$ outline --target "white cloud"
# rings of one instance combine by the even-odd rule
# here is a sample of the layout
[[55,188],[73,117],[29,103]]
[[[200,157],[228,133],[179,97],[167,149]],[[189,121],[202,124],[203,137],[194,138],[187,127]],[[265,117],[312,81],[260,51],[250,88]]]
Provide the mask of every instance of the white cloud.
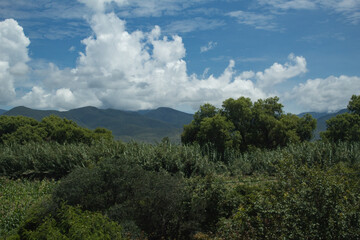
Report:
[[128,2],[127,0],[77,0],[80,2],[84,4],[88,7],[94,11],[98,13],[102,13],[105,12],[106,6],[111,3],[113,2],[121,6],[129,3]]
[[260,29],[274,31],[278,31],[280,30],[277,25],[273,22],[274,18],[272,15],[268,15],[260,14],[252,12],[247,12],[239,10],[240,11],[234,11],[227,14],[229,16],[233,17],[237,19],[238,23],[252,26],[256,28],[256,29]]
[[316,8],[316,4],[314,0],[259,0],[259,3],[265,5],[270,5],[274,7],[275,8],[283,10],[294,9],[314,9]]
[[346,107],[350,99],[353,94],[359,94],[360,90],[360,77],[354,76],[352,77],[343,75],[339,77],[331,76],[324,79],[320,78],[307,80],[305,84],[300,84],[293,89],[291,93],[287,94],[286,98],[295,100],[299,104],[310,111],[326,112],[324,111],[332,112]]
[[336,12],[342,15],[349,22],[353,24],[357,24],[360,20],[360,0],[257,0],[261,5],[265,5],[270,6],[275,9],[284,11],[292,9],[301,10],[303,9],[308,10],[312,10],[321,8],[324,9]]
[[214,29],[224,25],[225,23],[222,21],[217,20],[213,19],[207,19],[199,17],[196,17],[198,18],[175,21],[166,26],[164,32],[172,34],[177,33],[185,33],[197,31],[201,31]]
[[256,72],[257,83],[261,88],[265,88],[284,82],[286,80],[307,72],[306,61],[305,57],[299,56],[295,56],[294,54],[290,54],[288,58],[290,62],[288,62],[283,65],[278,63],[274,63],[271,67],[267,69],[263,72]]
[[[94,34],[81,42],[85,45],[85,51],[80,55],[75,68],[60,69],[55,65],[51,63],[45,68],[32,70],[38,80],[30,90],[13,101],[15,94],[15,85],[17,77],[26,73],[28,57],[27,48],[30,42],[25,36],[21,27],[13,20],[7,20],[0,23],[0,103],[22,105],[43,109],[47,108],[65,110],[90,105],[98,107],[108,107],[130,110],[152,108],[163,106],[173,107],[182,106],[191,106],[196,110],[201,103],[208,102],[220,107],[223,100],[243,96],[249,97],[254,100],[271,96],[268,91],[270,87],[307,72],[305,57],[289,55],[289,61],[283,64],[275,63],[263,71],[258,72],[248,71],[236,73],[235,69],[235,62],[231,60],[229,65],[219,77],[208,75],[207,69],[202,76],[188,75],[185,59],[186,50],[181,37],[177,36],[167,37],[162,35],[160,27],[156,26],[149,32],[136,31],[130,32],[126,30],[126,22],[120,19],[113,13],[108,14],[95,13],[89,22]],[[294,99],[301,104],[315,110],[332,110],[341,107],[348,102],[349,97],[360,90],[360,79],[356,77],[341,76],[324,79],[309,80],[293,89],[292,93],[287,95],[287,99]],[[316,105],[311,104],[316,101]]]
[[30,43],[29,39],[25,36],[22,27],[20,27],[16,21],[12,19],[8,19],[0,22],[0,103],[6,103],[12,100],[15,96],[15,89],[14,85],[17,78],[22,76],[26,74],[28,70],[27,64],[26,64],[29,60],[27,47]]
[[201,47],[200,50],[201,53],[206,52],[212,50],[215,46],[216,48],[217,42],[209,41],[207,45]]
[[82,41],[85,46],[85,52],[81,53],[76,68],[72,69],[61,69],[50,63],[46,69],[33,71],[44,80],[37,83],[32,89],[16,101],[16,105],[24,105],[32,107],[66,109],[89,105],[100,107],[109,107],[132,110],[164,106],[175,107],[179,105],[185,105],[192,106],[197,109],[199,105],[205,102],[210,102],[220,106],[223,100],[230,97],[236,98],[244,95],[256,99],[268,96],[261,89],[257,88],[253,82],[236,75],[233,69],[235,63],[232,60],[221,76],[217,77],[211,75],[206,78],[187,74],[187,68],[184,59],[186,51],[181,37],[175,35],[170,38],[162,36],[160,27],[156,27],[150,32],[135,31],[131,33],[126,30],[126,23],[112,13],[108,14],[96,13],[90,22],[94,34]]

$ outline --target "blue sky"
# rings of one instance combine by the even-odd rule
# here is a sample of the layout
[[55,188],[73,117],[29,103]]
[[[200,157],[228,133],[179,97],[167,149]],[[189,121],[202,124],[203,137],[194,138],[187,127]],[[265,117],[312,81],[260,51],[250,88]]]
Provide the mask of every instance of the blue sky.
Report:
[[41,109],[54,109],[65,110],[90,105],[102,108],[112,108],[128,110],[146,109],[166,106],[189,112],[196,111],[201,104],[208,102],[220,107],[223,100],[228,98],[249,97],[254,100],[278,95],[287,112],[298,113],[306,111],[335,111],[346,107],[351,95],[360,93],[360,0],[216,0],[31,0],[1,0],[0,5],[0,108],[7,109],[20,105]]

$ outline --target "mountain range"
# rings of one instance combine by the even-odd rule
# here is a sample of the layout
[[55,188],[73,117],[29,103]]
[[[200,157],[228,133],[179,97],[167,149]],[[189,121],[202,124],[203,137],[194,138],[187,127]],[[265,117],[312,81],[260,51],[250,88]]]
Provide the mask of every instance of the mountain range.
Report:
[[37,110],[24,107],[16,107],[8,111],[5,111],[1,114],[9,116],[24,116],[33,118],[39,121],[43,118],[50,115],[54,115],[74,121],[79,125],[90,129],[94,129],[98,127],[103,127],[111,130],[116,139],[127,141],[133,140],[147,142],[153,142],[160,141],[162,138],[167,137],[174,142],[180,142],[180,135],[183,129],[183,125],[190,123],[193,119],[193,115],[172,109],[162,107],[154,110],[130,111],[126,111],[111,109],[100,109],[93,107],[85,107],[66,111],[44,110]]
[[[25,107],[16,107],[8,111],[0,109],[0,115],[17,116],[19,115],[33,118],[39,121],[43,118],[50,115],[56,115],[60,117],[75,121],[79,125],[90,129],[94,129],[98,127],[104,127],[112,131],[113,135],[118,139],[125,141],[133,140],[147,142],[158,142],[165,137],[169,137],[172,142],[180,142],[180,136],[184,125],[189,123],[193,120],[193,115],[169,108],[162,107],[152,110],[126,111],[111,109],[100,109],[93,107],[86,107],[74,109],[67,111],[43,110],[37,110]],[[301,117],[307,113],[313,116],[317,121],[317,127],[314,133],[314,139],[320,139],[320,132],[326,131],[326,120],[348,111],[344,109],[337,112],[331,113],[307,112],[297,115]]]

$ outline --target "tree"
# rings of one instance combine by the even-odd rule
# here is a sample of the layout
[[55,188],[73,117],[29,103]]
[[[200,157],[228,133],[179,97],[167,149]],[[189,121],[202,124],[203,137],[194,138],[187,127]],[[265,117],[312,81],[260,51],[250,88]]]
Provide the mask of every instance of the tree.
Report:
[[30,142],[52,141],[60,143],[83,143],[90,144],[94,141],[102,139],[109,140],[113,140],[112,132],[104,128],[97,128],[93,131],[79,126],[73,121],[53,115],[43,118],[41,122],[36,121],[35,119],[21,116],[0,116],[0,143],[17,143],[24,144]]
[[197,135],[200,130],[200,126],[202,121],[206,118],[214,117],[218,112],[218,109],[214,106],[208,103],[207,103],[199,107],[201,108],[194,115],[194,120],[189,124],[184,126],[184,130],[181,136],[181,141],[185,144],[193,143],[194,142],[198,142],[198,137]]
[[337,141],[360,141],[360,96],[353,95],[350,100],[348,106],[349,113],[340,114],[326,121],[327,126],[327,130],[321,133],[321,138],[324,140],[336,142]]
[[360,94],[359,96],[353,95],[352,94],[351,100],[350,100],[348,105],[347,107],[350,112],[356,114],[360,115]]
[[223,108],[222,113],[227,119],[233,123],[238,132],[241,136],[242,146],[246,146],[251,136],[247,129],[249,129],[252,123],[252,109],[253,105],[250,99],[251,98],[240,97],[239,99],[235,100],[231,98],[228,99],[223,102]]
[[235,100],[231,98],[224,101],[221,109],[217,110],[214,106],[207,104],[201,106],[199,111],[194,116],[194,120],[188,125],[184,126],[184,130],[182,134],[182,142],[185,144],[196,142],[202,146],[209,143],[213,144],[221,154],[228,148],[232,148],[241,151],[245,151],[252,147],[267,148],[272,148],[298,142],[311,140],[312,133],[316,126],[316,121],[309,114],[301,118],[292,114],[284,114],[282,110],[283,106],[279,101],[278,97],[269,98],[264,100],[260,99],[253,104],[249,98],[241,97]]
[[200,129],[197,137],[200,145],[212,144],[219,153],[223,153],[226,148],[235,147],[239,146],[241,141],[241,137],[239,132],[235,130],[234,124],[230,121],[226,119],[226,117],[219,115],[221,114],[217,114],[212,117],[208,117],[203,120],[200,125]]

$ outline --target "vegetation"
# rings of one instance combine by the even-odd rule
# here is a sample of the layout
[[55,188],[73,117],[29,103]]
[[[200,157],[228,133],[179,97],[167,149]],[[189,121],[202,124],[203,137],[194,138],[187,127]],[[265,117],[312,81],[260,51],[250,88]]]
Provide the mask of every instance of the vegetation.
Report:
[[327,125],[327,129],[325,132],[321,133],[321,137],[325,140],[334,141],[360,141],[360,96],[353,95],[348,105],[349,113],[340,114],[326,121]]
[[59,143],[85,143],[89,144],[93,141],[99,140],[101,139],[112,140],[113,136],[109,130],[102,128],[98,128],[93,131],[78,126],[75,122],[52,115],[51,116],[43,118],[41,122],[36,121],[35,119],[19,116],[15,117],[5,116],[0,116],[0,143],[7,144],[19,143],[24,144],[30,142],[38,142],[51,141]]
[[[184,128],[184,138],[194,139],[193,143],[184,145],[172,144],[168,138],[157,144],[148,144],[133,142],[125,143],[101,137],[86,141],[74,140],[56,141],[56,137],[22,141],[16,141],[23,138],[21,134],[10,141],[5,140],[0,146],[0,236],[8,239],[215,239],[360,239],[360,142],[353,139],[349,141],[335,141],[331,138],[309,143],[314,120],[308,116],[301,118],[288,114],[283,114],[277,97],[252,103],[246,98],[225,100],[222,110],[206,103],[194,116],[194,121]],[[28,119],[23,119],[13,125],[45,129],[49,133],[45,126],[56,126]],[[353,97],[349,106],[350,114],[357,114],[357,97]],[[64,119],[50,120],[57,123],[68,124]],[[254,141],[255,136],[259,138],[258,142]],[[66,129],[77,128],[69,122],[72,127]]]
[[20,223],[24,221],[25,215],[25,211],[30,208],[33,204],[37,202],[41,199],[48,198],[51,194],[52,190],[56,184],[56,182],[48,180],[44,180],[40,181],[36,180],[31,181],[24,179],[11,180],[2,176],[0,179],[0,237],[3,236],[5,237],[11,233],[12,233],[18,228]]
[[309,115],[306,115],[301,118],[292,114],[284,114],[282,110],[283,105],[278,102],[280,98],[274,97],[263,100],[261,99],[254,103],[248,98],[242,97],[236,100],[231,98],[224,101],[222,109],[218,109],[210,104],[206,104],[200,107],[199,111],[195,113],[194,119],[190,124],[185,126],[182,136],[182,142],[187,144],[196,142],[202,146],[210,143],[213,144],[217,151],[222,153],[228,148],[237,149],[241,151],[245,151],[254,148],[264,148],[273,149],[280,146],[285,146],[291,143],[297,143],[311,140],[313,131],[316,127],[316,120]]

